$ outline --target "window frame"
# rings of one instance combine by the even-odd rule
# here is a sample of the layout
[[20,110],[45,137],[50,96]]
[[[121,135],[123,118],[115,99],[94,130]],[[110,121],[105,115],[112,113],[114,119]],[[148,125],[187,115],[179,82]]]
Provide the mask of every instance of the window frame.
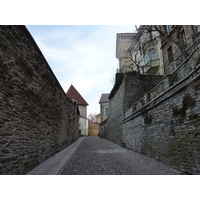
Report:
[[[151,49],[150,50],[150,59],[152,60],[156,60],[157,58],[156,54],[156,50],[153,48]],[[153,50],[153,54],[152,52]],[[153,55],[153,56],[152,57],[152,55]]]
[[109,108],[107,106],[104,111],[105,111],[105,115],[108,116],[109,112]]

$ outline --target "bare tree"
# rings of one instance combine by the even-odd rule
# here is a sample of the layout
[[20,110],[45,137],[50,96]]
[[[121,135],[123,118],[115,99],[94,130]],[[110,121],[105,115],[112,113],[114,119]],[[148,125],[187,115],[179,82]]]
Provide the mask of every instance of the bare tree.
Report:
[[[158,36],[155,34],[150,30],[150,26],[142,25],[138,30],[136,26],[137,33],[133,39],[132,43],[129,49],[125,52],[124,51],[124,55],[123,59],[126,60],[126,61],[123,67],[123,71],[135,71],[139,73],[140,74],[145,74],[145,68],[150,67],[152,66],[148,60],[148,56],[146,52],[148,52],[149,48],[153,45],[155,45],[155,40]],[[154,39],[154,42],[151,41],[153,41]]]
[[97,113],[91,113],[88,115],[88,119],[92,122],[96,122],[96,117]]
[[[145,74],[145,69],[152,67],[151,62],[149,62],[151,59],[149,54],[152,52],[148,52],[152,46],[157,44],[155,43],[159,41],[159,39],[163,43],[165,42],[170,43],[176,45],[180,53],[183,57],[183,58],[187,58],[189,55],[186,49],[186,41],[184,37],[183,26],[179,25],[173,26],[173,28],[169,26],[171,30],[166,30],[164,25],[143,25],[138,28],[136,26],[137,33],[135,37],[134,37],[131,45],[129,49],[125,52],[124,53],[124,57],[123,57],[126,61],[126,62],[123,67],[123,72],[130,71],[135,71],[140,74]],[[171,31],[173,31],[173,36],[169,36]]]

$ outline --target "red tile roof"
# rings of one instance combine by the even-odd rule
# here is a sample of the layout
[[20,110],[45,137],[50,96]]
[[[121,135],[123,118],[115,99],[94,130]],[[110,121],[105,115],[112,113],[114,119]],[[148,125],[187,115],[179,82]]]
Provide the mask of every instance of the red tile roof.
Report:
[[85,100],[80,94],[74,87],[75,86],[71,85],[66,94],[67,96],[77,101],[78,101],[78,105],[85,105],[85,106],[89,105]]

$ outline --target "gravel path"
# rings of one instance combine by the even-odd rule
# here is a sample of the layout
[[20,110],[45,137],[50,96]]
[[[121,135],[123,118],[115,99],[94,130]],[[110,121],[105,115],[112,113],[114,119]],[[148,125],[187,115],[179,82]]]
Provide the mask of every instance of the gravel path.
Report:
[[66,175],[177,175],[181,173],[165,165],[143,155],[121,147],[109,141],[104,139],[100,139],[99,137],[86,137],[82,142],[75,152],[72,156],[64,166],[59,174]]

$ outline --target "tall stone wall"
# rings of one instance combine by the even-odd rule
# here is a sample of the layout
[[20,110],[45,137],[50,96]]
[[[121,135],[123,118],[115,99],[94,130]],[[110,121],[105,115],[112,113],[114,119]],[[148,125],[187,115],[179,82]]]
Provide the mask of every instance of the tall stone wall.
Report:
[[162,76],[154,75],[138,75],[134,72],[128,72],[123,75],[124,74],[116,74],[116,82],[111,93],[110,97],[109,109],[109,113],[107,121],[107,124],[104,132],[101,132],[100,137],[103,137],[107,139],[120,145],[123,145],[122,128],[122,121],[124,118],[124,113],[144,95],[144,93],[149,91],[154,87],[162,80]]
[[0,97],[0,174],[24,174],[48,158],[69,145],[77,139],[78,135],[78,128],[76,131],[75,122],[73,116],[75,107],[73,103],[66,95],[49,66],[35,42],[25,26],[0,26],[0,89],[1,87]]
[[[196,53],[191,57],[194,57],[186,62],[170,76],[164,78],[170,81],[163,81],[161,85],[166,84],[162,87],[157,87],[149,93],[151,97],[153,93],[156,97],[135,111],[129,114],[123,121],[123,130],[122,135],[123,141],[126,147],[135,151],[146,155],[152,157],[181,171],[188,174],[200,174],[200,94],[200,66],[199,62],[193,62],[199,59],[198,50]],[[167,88],[166,90],[158,92],[161,88]],[[157,95],[155,92],[157,89]]]

